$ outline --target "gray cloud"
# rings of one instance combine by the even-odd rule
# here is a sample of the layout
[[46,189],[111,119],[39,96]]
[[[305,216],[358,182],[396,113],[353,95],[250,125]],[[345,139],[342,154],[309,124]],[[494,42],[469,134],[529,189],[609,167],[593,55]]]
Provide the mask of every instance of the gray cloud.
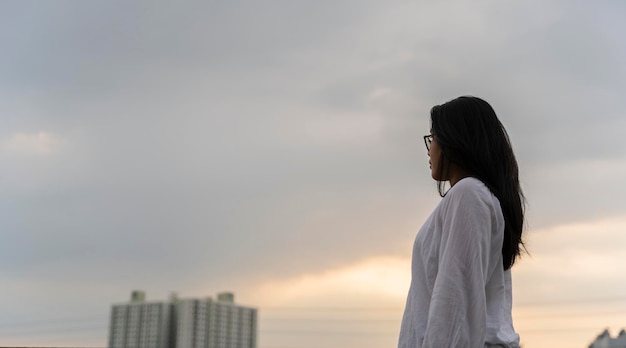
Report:
[[[451,1],[431,4],[341,2],[328,6],[303,2],[244,3],[216,2],[187,6],[150,2],[59,2],[50,3],[18,2],[2,4],[0,42],[5,49],[0,59],[0,111],[3,119],[2,140],[17,132],[49,131],[64,142],[57,153],[27,157],[6,153],[1,156],[2,224],[7,241],[0,254],[0,275],[15,284],[4,298],[13,303],[11,313],[35,316],[45,315],[32,303],[43,303],[51,294],[33,290],[20,297],[22,287],[50,287],[60,304],[80,299],[75,312],[94,314],[138,286],[160,294],[211,280],[217,289],[235,284],[246,289],[262,279],[323,269],[375,254],[406,254],[405,246],[438,199],[429,175],[421,135],[427,133],[429,107],[462,94],[474,94],[490,100],[509,131],[518,155],[535,227],[624,213],[615,176],[623,172],[625,140],[621,137],[624,83],[622,38],[611,30],[622,25],[603,14],[616,9],[566,3],[462,5]],[[92,295],[73,289],[81,284],[94,286]],[[101,308],[85,305],[94,298],[101,302]]]

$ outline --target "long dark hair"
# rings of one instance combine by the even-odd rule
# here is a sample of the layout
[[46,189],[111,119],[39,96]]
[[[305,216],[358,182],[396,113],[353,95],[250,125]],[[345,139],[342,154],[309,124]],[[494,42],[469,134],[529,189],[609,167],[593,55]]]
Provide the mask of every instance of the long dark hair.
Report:
[[[518,166],[507,132],[491,106],[485,101],[479,98],[470,96],[462,96],[441,105],[434,106],[431,110],[431,132],[441,148],[441,156],[439,160],[439,173],[446,173],[450,163],[453,163],[469,175],[482,181],[499,200],[505,221],[504,240],[502,250],[504,270],[511,268],[524,247],[522,239],[525,199],[519,183]],[[439,195],[445,196],[443,181],[438,181]]]

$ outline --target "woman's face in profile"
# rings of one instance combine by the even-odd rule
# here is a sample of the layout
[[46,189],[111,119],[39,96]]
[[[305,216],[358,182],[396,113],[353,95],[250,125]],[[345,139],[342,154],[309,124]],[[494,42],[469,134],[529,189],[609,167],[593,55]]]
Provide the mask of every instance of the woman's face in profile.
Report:
[[441,155],[441,149],[437,141],[436,137],[433,136],[428,152],[430,169],[431,169],[431,175],[434,180],[442,181],[444,180],[439,172],[440,166],[439,162]]

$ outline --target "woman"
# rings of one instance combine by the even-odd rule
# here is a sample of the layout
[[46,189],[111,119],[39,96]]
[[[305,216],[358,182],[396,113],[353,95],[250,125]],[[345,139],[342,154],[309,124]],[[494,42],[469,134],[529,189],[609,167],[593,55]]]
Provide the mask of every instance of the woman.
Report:
[[[418,233],[413,247],[412,278],[399,338],[399,348],[494,347],[519,347],[519,337],[512,325],[511,268],[523,248],[521,236],[524,222],[524,198],[518,181],[518,166],[507,134],[491,106],[482,99],[465,96],[431,108],[431,134],[424,137],[430,160],[432,178],[438,182],[439,193],[443,198]],[[444,193],[445,182],[450,183],[450,189]]]

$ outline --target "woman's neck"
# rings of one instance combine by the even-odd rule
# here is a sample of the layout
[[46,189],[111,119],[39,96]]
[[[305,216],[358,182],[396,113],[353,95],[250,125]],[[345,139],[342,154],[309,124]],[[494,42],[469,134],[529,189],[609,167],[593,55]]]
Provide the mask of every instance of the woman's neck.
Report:
[[449,179],[450,187],[453,187],[456,183],[462,179],[467,177],[471,175],[466,171],[462,169],[455,165],[452,165],[450,169],[450,174]]

